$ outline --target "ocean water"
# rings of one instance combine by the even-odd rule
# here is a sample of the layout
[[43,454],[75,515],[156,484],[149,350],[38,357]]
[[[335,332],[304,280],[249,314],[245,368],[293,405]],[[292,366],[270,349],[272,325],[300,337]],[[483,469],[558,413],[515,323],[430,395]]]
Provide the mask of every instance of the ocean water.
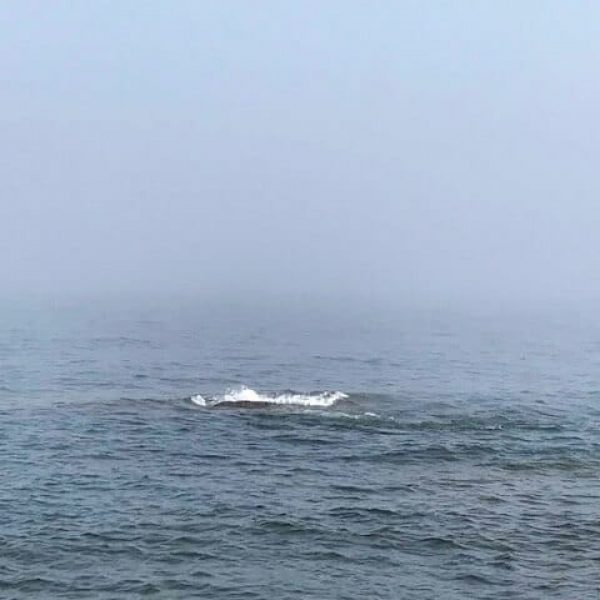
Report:
[[339,306],[242,306],[188,302],[93,302],[6,304],[0,310],[0,597],[8,599],[92,598],[96,599],[173,598],[258,599],[495,599],[600,598],[600,326],[593,317],[567,313],[455,313],[436,310],[362,310]]

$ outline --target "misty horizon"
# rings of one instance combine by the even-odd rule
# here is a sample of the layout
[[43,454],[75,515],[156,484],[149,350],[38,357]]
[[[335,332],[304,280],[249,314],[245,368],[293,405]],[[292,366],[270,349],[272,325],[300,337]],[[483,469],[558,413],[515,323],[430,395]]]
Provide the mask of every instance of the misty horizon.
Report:
[[473,304],[591,304],[600,297],[599,184],[594,160],[599,146],[597,110],[600,7],[590,4],[553,2],[497,5],[462,3],[267,2],[256,4],[207,2],[149,3],[141,9],[134,3],[63,3],[22,2],[0,6],[0,67],[3,73],[0,219],[2,223],[0,273],[4,295],[189,294],[201,297],[300,298],[307,296],[388,303]]

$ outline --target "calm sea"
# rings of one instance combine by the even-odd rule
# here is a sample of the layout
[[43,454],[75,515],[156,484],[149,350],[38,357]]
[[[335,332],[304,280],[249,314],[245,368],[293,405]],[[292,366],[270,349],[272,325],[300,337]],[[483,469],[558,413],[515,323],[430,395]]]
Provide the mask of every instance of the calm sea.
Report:
[[251,307],[187,302],[178,303],[89,302],[5,304],[0,311],[0,597],[8,599],[130,599],[139,598],[290,599],[597,599],[600,595],[600,326],[591,315],[519,313],[454,313],[431,310],[361,310],[329,305]]

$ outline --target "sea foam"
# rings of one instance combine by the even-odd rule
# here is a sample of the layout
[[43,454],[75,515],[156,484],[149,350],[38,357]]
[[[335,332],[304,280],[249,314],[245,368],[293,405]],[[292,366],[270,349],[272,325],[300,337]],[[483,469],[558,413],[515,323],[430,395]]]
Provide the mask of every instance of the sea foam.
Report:
[[288,392],[275,394],[260,393],[248,387],[242,387],[237,389],[228,391],[224,394],[219,396],[207,397],[200,395],[195,395],[191,397],[191,401],[198,406],[207,407],[212,407],[226,404],[251,406],[252,404],[261,405],[283,405],[313,407],[330,407],[340,400],[347,398],[349,396],[341,391],[325,392],[303,393]]

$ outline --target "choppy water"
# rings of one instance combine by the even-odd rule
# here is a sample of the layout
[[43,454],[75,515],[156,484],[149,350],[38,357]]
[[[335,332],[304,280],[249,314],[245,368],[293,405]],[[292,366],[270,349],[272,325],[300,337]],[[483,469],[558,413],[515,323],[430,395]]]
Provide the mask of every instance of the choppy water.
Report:
[[0,598],[288,598],[415,598],[599,598],[600,591],[600,329],[592,319],[527,315],[472,317],[428,312],[358,313],[335,316],[330,310],[250,310],[170,305],[156,307],[74,306],[4,308],[0,317],[0,440],[2,484],[0,488]]

